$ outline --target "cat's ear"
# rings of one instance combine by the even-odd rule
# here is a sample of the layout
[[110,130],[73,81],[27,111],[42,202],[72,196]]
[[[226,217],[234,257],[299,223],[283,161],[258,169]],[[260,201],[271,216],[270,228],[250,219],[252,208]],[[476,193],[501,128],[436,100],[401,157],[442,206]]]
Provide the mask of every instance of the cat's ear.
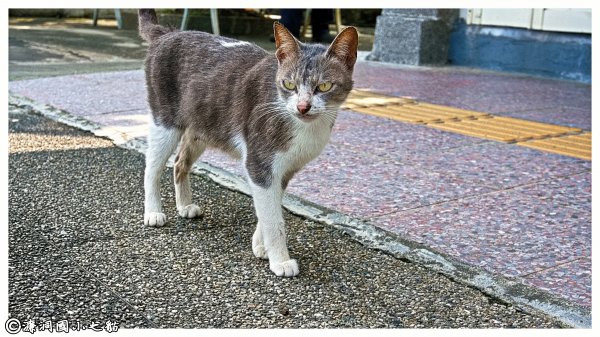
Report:
[[276,52],[276,56],[280,63],[287,59],[291,57],[297,57],[299,52],[299,44],[295,37],[281,24],[279,22],[275,22],[273,27],[274,31],[275,42],[277,50]]
[[347,27],[341,32],[340,32],[330,46],[327,52],[327,57],[333,57],[338,59],[344,63],[350,71],[352,69],[356,61],[357,57],[358,39],[358,35],[357,30],[353,27]]

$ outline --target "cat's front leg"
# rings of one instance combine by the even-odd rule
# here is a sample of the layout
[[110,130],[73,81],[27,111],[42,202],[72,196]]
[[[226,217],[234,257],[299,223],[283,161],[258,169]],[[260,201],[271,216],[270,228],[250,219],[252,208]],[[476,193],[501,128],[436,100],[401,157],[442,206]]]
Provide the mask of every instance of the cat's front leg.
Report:
[[266,249],[264,245],[264,241],[261,229],[260,223],[257,223],[257,224],[252,240],[252,249],[254,254],[257,258],[264,259],[268,259],[268,257]]
[[278,276],[292,277],[297,275],[299,271],[298,265],[296,259],[290,259],[287,247],[286,238],[286,231],[282,213],[281,203],[283,191],[280,183],[274,182],[265,188],[250,182],[256,211],[258,219],[258,223],[256,231],[253,237],[253,248],[254,254],[258,257],[264,258],[268,257],[271,271]]

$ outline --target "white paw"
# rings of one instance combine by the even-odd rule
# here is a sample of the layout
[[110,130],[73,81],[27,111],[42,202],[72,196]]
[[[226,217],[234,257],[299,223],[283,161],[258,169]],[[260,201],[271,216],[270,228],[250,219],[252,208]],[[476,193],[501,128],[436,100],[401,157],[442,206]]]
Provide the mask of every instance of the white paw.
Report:
[[152,212],[144,214],[144,224],[151,227],[160,227],[165,225],[166,221],[166,215],[163,213],[155,212]]
[[264,259],[268,259],[268,257],[266,249],[264,245],[260,244],[253,244],[253,245],[252,249],[254,254],[257,258]]
[[178,212],[181,217],[188,218],[194,218],[200,216],[202,213],[200,207],[194,204],[189,204],[189,205],[182,207],[178,208]]
[[254,254],[257,258],[264,259],[268,259],[266,248],[265,248],[261,233],[260,232],[258,227],[254,234],[252,240],[252,249]]
[[280,276],[289,277],[293,277],[299,274],[299,270],[297,262],[295,259],[291,259],[280,263],[271,263],[270,266],[271,271],[275,273],[275,275]]

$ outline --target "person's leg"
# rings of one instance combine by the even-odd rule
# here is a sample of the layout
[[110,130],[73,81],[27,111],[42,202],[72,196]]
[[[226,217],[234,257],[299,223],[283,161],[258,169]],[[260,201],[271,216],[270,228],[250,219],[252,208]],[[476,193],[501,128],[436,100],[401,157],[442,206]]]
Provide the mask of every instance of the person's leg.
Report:
[[333,41],[333,37],[329,35],[329,25],[333,20],[333,9],[313,9],[311,15],[311,22],[313,38],[313,42],[324,42],[328,43]]
[[280,23],[281,23],[297,38],[299,38],[300,28],[303,23],[303,19],[304,9],[280,9],[281,17]]

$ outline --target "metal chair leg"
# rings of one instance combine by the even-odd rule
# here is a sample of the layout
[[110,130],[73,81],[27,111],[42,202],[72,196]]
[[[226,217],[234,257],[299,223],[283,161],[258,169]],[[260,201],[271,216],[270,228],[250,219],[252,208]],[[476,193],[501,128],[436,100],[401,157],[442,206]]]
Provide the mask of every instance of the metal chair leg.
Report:
[[306,9],[304,18],[304,22],[300,36],[303,40],[306,40],[306,36],[310,22],[311,9]]
[[121,14],[121,10],[119,9],[115,9],[115,16],[117,23],[118,29],[122,29],[123,27],[123,20]]
[[211,22],[212,26],[213,34],[216,35],[220,35],[219,23],[218,18],[218,14],[217,9],[210,9]]
[[98,14],[99,10],[97,9],[93,9],[93,26],[97,26],[98,16]]
[[187,30],[187,28],[189,21],[189,10],[188,8],[184,8],[184,11],[180,28],[181,31]]
[[342,30],[342,26],[341,13],[341,9],[337,8],[339,9],[335,9],[335,18],[336,28],[338,35]]

